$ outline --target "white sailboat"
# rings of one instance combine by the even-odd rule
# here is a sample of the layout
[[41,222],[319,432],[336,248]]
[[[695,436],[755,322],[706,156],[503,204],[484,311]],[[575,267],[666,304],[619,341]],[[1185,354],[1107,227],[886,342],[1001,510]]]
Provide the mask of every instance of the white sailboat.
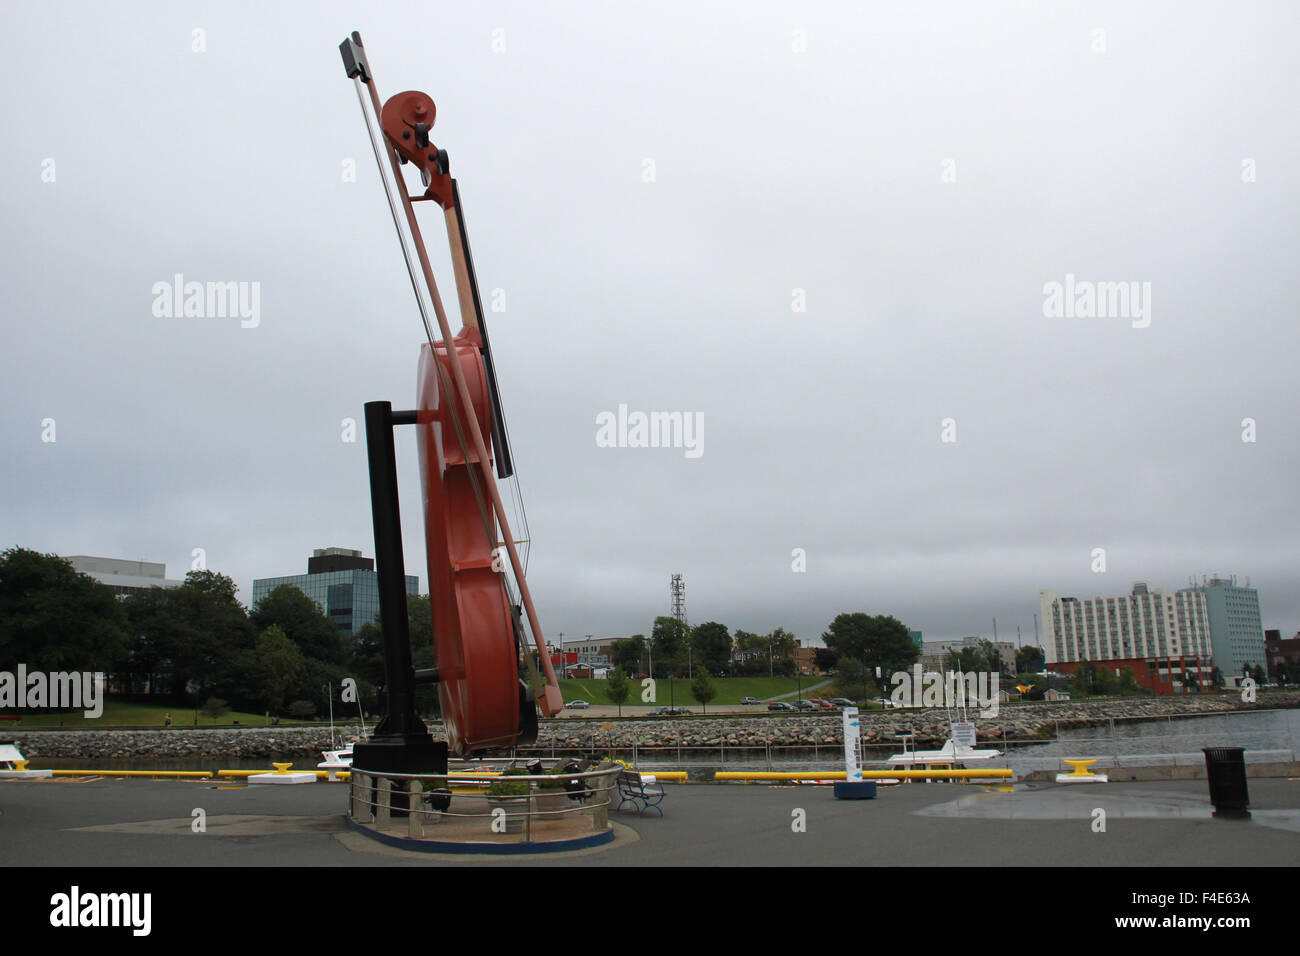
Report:
[[[968,721],[965,694],[959,692],[955,705],[946,708],[950,729],[948,738],[939,750],[916,750],[913,743],[915,735],[910,733],[898,735],[903,742],[903,751],[888,758],[886,767],[891,770],[945,770],[972,769],[1004,755],[1003,751],[991,748],[977,748],[974,722]],[[958,687],[965,686],[958,682]]]
[[[331,749],[322,751],[323,761],[318,764],[318,769],[327,771],[329,781],[336,781],[338,771],[351,771],[353,758],[353,742],[347,742],[340,746],[335,740],[335,732],[332,703],[332,683],[329,687],[329,700]],[[362,737],[366,735],[364,717],[358,700],[359,719],[361,719]]]

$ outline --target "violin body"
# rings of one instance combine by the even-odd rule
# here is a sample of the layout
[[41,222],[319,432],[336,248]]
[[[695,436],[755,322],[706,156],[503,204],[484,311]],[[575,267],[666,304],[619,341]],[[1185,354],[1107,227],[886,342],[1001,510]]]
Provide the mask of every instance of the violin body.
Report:
[[[434,362],[443,364],[445,381],[451,380],[446,345],[439,341],[436,349],[427,343],[422,347],[418,375],[417,429],[435,652],[439,671],[438,692],[450,751],[462,755],[498,748],[509,748],[522,741],[518,654],[512,617],[495,542],[496,523],[493,519],[491,539],[475,496],[469,469],[478,465],[473,447],[462,453],[452,418],[456,394],[443,394]],[[489,389],[476,330],[464,328],[454,341],[472,400],[472,412],[485,436],[489,434]]]

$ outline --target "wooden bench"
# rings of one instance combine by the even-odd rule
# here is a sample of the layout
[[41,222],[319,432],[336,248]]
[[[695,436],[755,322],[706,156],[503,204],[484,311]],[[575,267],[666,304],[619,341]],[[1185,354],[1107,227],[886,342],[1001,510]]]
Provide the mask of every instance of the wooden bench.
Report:
[[638,816],[643,816],[647,809],[656,809],[663,816],[662,808],[658,805],[663,801],[665,793],[661,786],[657,786],[653,783],[647,783],[639,772],[631,770],[622,770],[618,777],[618,787],[621,799],[620,803],[616,809],[620,810],[624,804],[630,802],[638,808]]

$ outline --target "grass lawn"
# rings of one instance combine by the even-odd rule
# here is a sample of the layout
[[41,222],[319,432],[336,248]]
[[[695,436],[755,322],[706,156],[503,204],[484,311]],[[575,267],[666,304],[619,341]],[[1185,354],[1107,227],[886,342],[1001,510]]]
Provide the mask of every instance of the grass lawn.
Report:
[[[195,712],[193,708],[183,709],[167,704],[156,704],[114,700],[110,698],[104,701],[103,713],[99,718],[87,719],[80,710],[69,713],[26,713],[21,715],[21,722],[0,721],[0,730],[40,727],[45,728],[94,729],[112,726],[151,728],[163,728],[164,714],[171,713],[173,720],[172,727],[176,729],[193,728],[195,724]],[[229,726],[237,721],[240,726],[262,727],[270,725],[266,716],[231,711],[214,720],[199,713],[197,727]]]
[[[801,681],[794,677],[763,678],[759,677],[740,677],[736,678],[711,678],[718,695],[710,702],[709,707],[739,705],[742,697],[749,696],[762,700],[787,693],[794,694],[801,685],[805,689],[822,682],[825,678],[805,677]],[[605,693],[606,682],[602,680],[560,679],[559,684],[565,701],[581,699],[593,704],[611,704]],[[672,679],[671,693],[668,678],[659,678],[656,682],[656,699],[652,702],[658,706],[674,705],[691,707],[699,706],[690,693],[690,680],[684,677]],[[625,705],[644,705],[640,681],[629,680],[629,697]],[[827,686],[812,694],[834,696]]]

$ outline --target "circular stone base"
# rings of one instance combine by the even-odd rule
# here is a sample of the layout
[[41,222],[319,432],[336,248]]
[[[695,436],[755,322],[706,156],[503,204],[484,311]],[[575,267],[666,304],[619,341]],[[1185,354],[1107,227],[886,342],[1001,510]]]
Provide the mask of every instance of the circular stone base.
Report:
[[[555,827],[553,831],[543,823],[533,822],[533,834],[544,838],[526,842],[521,841],[517,833],[489,834],[484,818],[479,822],[482,833],[450,832],[455,828],[442,824],[426,826],[426,834],[445,826],[451,839],[415,838],[377,829],[371,824],[364,824],[353,820],[350,814],[345,814],[345,819],[352,830],[384,844],[406,850],[434,853],[500,855],[534,854],[566,852],[600,846],[614,842],[615,834],[612,826],[601,832],[588,831],[582,836],[559,835],[573,833],[579,829],[573,826]],[[401,831],[406,829],[404,818],[401,824]],[[493,837],[500,842],[486,842]]]
[[834,783],[834,795],[836,799],[876,799],[876,781],[846,781]]
[[1104,774],[1077,775],[1073,774],[1058,774],[1056,777],[1056,783],[1108,783],[1108,776]]

